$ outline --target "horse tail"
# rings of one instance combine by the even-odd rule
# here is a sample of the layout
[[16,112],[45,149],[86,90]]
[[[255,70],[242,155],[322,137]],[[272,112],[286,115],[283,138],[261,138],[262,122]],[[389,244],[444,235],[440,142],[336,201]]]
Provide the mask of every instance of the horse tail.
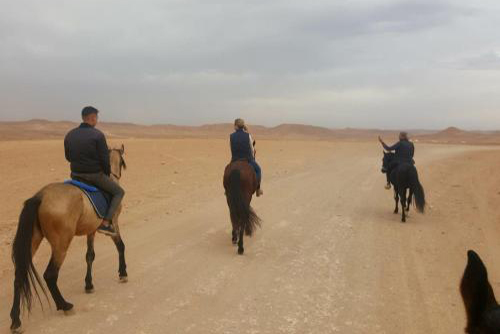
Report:
[[411,188],[414,194],[415,200],[415,204],[418,212],[423,213],[424,213],[426,204],[425,197],[424,189],[420,182],[419,183],[418,173],[415,167],[411,168],[410,176]]
[[42,302],[36,286],[37,282],[46,296],[46,292],[39,276],[33,264],[32,257],[32,239],[35,227],[38,223],[38,210],[41,203],[41,196],[38,194],[33,197],[25,201],[24,206],[20,215],[18,227],[13,243],[12,250],[12,259],[15,269],[15,288],[20,293],[22,305],[30,311],[31,311],[33,295],[32,289],[34,289],[40,303]]
[[244,229],[245,234],[251,237],[257,226],[260,226],[260,219],[248,203],[244,199],[241,187],[241,174],[239,170],[236,169],[231,172],[230,177],[229,195],[228,197],[231,219],[236,226]]

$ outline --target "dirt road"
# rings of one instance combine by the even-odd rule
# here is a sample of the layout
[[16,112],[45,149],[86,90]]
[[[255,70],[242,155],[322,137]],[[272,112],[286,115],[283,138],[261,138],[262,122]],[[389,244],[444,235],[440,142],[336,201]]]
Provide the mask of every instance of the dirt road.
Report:
[[[60,287],[67,300],[75,304],[75,315],[66,316],[52,309],[36,307],[31,317],[23,317],[26,333],[405,333],[462,333],[465,325],[465,317],[458,289],[468,247],[476,249],[488,265],[494,289],[500,291],[500,270],[495,261],[500,250],[500,217],[496,209],[500,200],[499,149],[457,146],[419,145],[417,163],[429,203],[428,213],[420,215],[412,211],[406,224],[400,223],[400,216],[393,215],[392,193],[383,189],[384,178],[380,171],[381,148],[374,143],[263,141],[258,145],[258,156],[264,170],[264,198],[254,199],[253,206],[263,220],[263,226],[252,239],[246,239],[246,255],[238,256],[230,241],[230,225],[221,182],[223,168],[227,159],[227,142],[216,140],[125,140],[128,168],[123,180],[127,193],[121,221],[130,278],[127,284],[118,284],[116,251],[110,240],[100,236],[96,242],[97,259],[94,265],[95,294],[84,294],[85,256],[85,239],[75,239],[60,275]],[[0,187],[13,191],[0,194],[0,244],[0,333],[8,332],[12,277],[8,249],[22,201],[47,182],[64,179],[67,173],[59,141],[0,142]],[[42,273],[50,256],[45,243],[37,255],[35,264]]]

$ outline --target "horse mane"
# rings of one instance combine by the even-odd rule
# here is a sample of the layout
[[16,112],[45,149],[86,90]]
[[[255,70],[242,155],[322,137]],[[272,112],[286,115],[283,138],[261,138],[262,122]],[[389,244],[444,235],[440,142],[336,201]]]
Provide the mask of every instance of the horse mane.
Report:
[[112,148],[114,149],[110,149],[109,152],[115,151],[119,153],[120,159],[120,168],[127,169],[127,165],[123,157],[124,152],[122,151],[124,150],[120,149]]

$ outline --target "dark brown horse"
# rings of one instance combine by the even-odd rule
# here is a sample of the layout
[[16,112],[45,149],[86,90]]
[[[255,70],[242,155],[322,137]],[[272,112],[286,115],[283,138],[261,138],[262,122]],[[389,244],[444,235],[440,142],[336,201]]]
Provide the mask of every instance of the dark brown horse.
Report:
[[244,234],[251,237],[257,226],[260,226],[260,219],[253,210],[250,205],[253,195],[256,191],[258,186],[256,174],[252,166],[246,161],[237,161],[228,165],[225,170],[223,183],[226,193],[227,203],[229,207],[232,226],[232,240],[233,244],[238,243],[238,254],[242,255],[244,253],[243,240]]
[[480,258],[478,254],[471,250],[468,253],[468,262],[462,280],[460,288],[467,315],[467,325],[465,332],[471,334],[496,334],[500,333],[500,307],[496,300],[494,293],[488,279],[487,269]]
[[[92,281],[92,265],[95,257],[94,248],[94,239],[96,231],[102,221],[96,214],[92,205],[86,195],[79,189],[72,185],[61,183],[54,183],[46,186],[24,203],[24,207],[20,215],[18,229],[13,243],[12,256],[15,268],[14,297],[11,313],[12,324],[11,329],[12,333],[21,333],[20,307],[21,303],[30,312],[32,304],[33,291],[38,297],[37,284],[41,286],[45,295],[45,290],[34,266],[32,259],[43,239],[47,239],[51,247],[52,253],[51,258],[43,276],[56,305],[57,309],[66,312],[73,310],[73,305],[64,299],[57,284],[60,269],[66,256],[67,251],[74,236],[87,236],[87,252],[86,256],[87,266],[86,284],[85,289],[87,293],[93,292],[94,287]],[[124,251],[125,247],[119,232],[118,219],[121,209],[120,207],[112,220],[117,233],[113,238],[119,254],[119,276],[121,282],[127,282],[127,275]],[[111,176],[117,183],[122,174],[122,169],[127,167],[123,158],[124,150],[123,144],[120,149],[110,150]]]

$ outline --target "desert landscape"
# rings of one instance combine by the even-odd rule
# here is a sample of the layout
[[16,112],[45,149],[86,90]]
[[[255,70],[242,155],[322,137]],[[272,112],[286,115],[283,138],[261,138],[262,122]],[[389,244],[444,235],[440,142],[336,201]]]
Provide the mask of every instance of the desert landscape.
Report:
[[[257,141],[257,156],[264,173],[264,196],[253,200],[252,205],[264,222],[253,238],[247,239],[245,256],[238,256],[231,242],[231,226],[222,183],[222,172],[230,157],[227,137],[232,129],[228,124],[187,127],[163,125],[150,126],[106,123],[99,127],[107,134],[110,146],[125,145],[127,168],[121,181],[126,193],[120,223],[126,248],[129,276],[128,284],[118,284],[118,255],[112,242],[103,236],[97,237],[94,270],[95,293],[87,295],[84,289],[86,239],[75,238],[58,279],[61,289],[67,300],[75,304],[75,314],[66,317],[43,299],[43,310],[37,303],[31,316],[23,315],[23,326],[27,333],[399,333],[461,333],[465,327],[466,317],[458,287],[466,262],[466,250],[475,249],[486,263],[494,290],[500,291],[500,269],[494,264],[500,251],[500,214],[497,209],[500,198],[500,134],[495,132],[469,132],[451,128],[441,131],[414,130],[411,134],[416,143],[416,162],[428,202],[426,214],[417,214],[412,207],[407,224],[402,224],[399,216],[393,214],[393,193],[384,189],[385,177],[380,171],[382,150],[376,139],[381,134],[388,143],[396,140],[397,131],[343,129],[339,130],[297,125],[284,125],[272,128],[249,126]],[[75,123],[35,120],[26,122],[0,122],[0,205],[0,333],[9,332],[13,276],[10,249],[23,202],[47,183],[63,181],[69,177],[69,167],[64,158],[62,137]],[[48,244],[43,243],[35,258],[35,266],[41,274],[49,261]]]

